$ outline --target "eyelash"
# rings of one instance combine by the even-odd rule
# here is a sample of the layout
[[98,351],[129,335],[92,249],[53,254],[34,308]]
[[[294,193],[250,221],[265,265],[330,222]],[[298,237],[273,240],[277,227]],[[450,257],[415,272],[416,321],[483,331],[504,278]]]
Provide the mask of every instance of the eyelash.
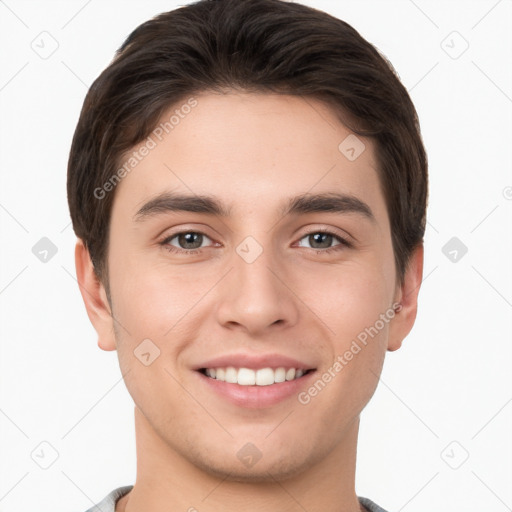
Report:
[[[321,229],[316,229],[304,234],[299,240],[299,241],[311,235],[320,233],[331,236],[340,243],[327,249],[323,249],[307,248],[318,253],[326,254],[346,248],[352,248],[353,244],[344,238],[341,237],[330,231]],[[204,248],[192,249],[181,249],[171,245],[169,242],[181,234],[193,233],[202,235],[211,240],[206,234],[200,231],[188,230],[184,230],[167,237],[158,244],[167,250],[172,253],[184,254],[191,253],[196,254],[201,253]]]

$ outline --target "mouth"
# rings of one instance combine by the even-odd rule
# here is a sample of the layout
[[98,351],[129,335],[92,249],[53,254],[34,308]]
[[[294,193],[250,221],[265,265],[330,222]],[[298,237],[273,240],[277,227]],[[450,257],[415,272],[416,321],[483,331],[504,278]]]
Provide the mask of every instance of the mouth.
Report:
[[208,378],[222,382],[244,386],[268,386],[298,380],[315,371],[315,369],[277,367],[277,368],[266,367],[258,369],[254,369],[242,367],[238,368],[231,366],[226,367],[208,368],[200,368],[198,371]]
[[224,403],[229,402],[237,407],[253,409],[257,408],[264,409],[287,403],[297,397],[300,392],[312,383],[317,373],[317,366],[312,359],[300,359],[277,353],[258,354],[246,352],[232,352],[219,355],[213,358],[199,362],[193,367],[194,373],[199,379],[198,384],[202,390],[214,400],[218,399]]
[[299,393],[311,384],[315,377],[316,369],[311,369],[280,366],[276,368],[269,367],[257,368],[227,366],[225,367],[199,368],[194,372],[205,387],[207,393],[211,393],[222,401],[226,401],[237,407],[248,409],[268,409],[298,398]]

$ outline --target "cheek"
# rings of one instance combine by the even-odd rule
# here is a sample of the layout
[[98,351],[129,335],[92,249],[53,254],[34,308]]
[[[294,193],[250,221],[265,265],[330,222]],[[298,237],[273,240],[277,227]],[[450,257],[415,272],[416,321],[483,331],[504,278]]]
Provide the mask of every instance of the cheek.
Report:
[[382,269],[375,265],[373,272],[369,271],[365,272],[363,278],[346,279],[341,307],[338,313],[334,346],[335,356],[343,367],[340,372],[339,387],[342,391],[340,400],[344,400],[348,390],[348,400],[355,412],[359,412],[372,396],[375,390],[386,354],[389,325],[395,315],[392,306],[392,290],[387,280],[383,278]]
[[[392,287],[383,274],[383,269],[369,261],[348,262],[339,267],[325,267],[314,272],[309,272],[306,278],[300,278],[300,296],[305,298],[305,302],[317,316],[327,327],[338,348],[343,349],[345,344],[355,337],[366,328],[372,327],[382,314],[388,313],[392,300]],[[316,282],[317,288],[311,285]],[[379,322],[380,330],[384,330]]]
[[190,274],[178,268],[171,271],[167,268],[162,268],[161,263],[156,263],[135,255],[130,258],[126,258],[111,270],[111,290],[114,301],[114,311],[118,318],[126,324],[126,329],[138,336],[161,338],[168,338],[185,323],[181,321],[208,290],[211,285],[212,276],[204,276],[200,279],[192,280]]
[[[389,324],[392,319],[388,304],[388,289],[377,276],[373,278],[367,274],[367,280],[348,278],[332,283],[331,301],[326,301],[323,310],[330,315],[322,318],[332,331],[327,350],[331,353],[327,366],[320,369],[318,380],[329,381],[316,405],[319,417],[323,417],[323,407],[328,404],[329,417],[325,417],[323,421],[332,421],[336,428],[343,428],[348,417],[354,417],[361,412],[375,391],[386,353]],[[313,396],[324,388],[322,383],[315,382],[314,389],[305,390]]]
[[116,335],[118,358],[127,388],[135,403],[150,416],[157,417],[160,412],[162,400],[172,404],[173,411],[186,407],[188,402],[175,378],[179,381],[181,354],[193,337],[193,328],[195,324],[190,322],[194,315],[193,307],[205,293],[204,289],[208,283],[204,282],[199,286],[192,286],[190,282],[183,274],[165,272],[161,269],[127,259],[111,272],[111,286]]
[[[392,308],[392,288],[388,280],[383,278],[384,267],[364,259],[356,263],[348,264],[334,272],[329,269],[329,279],[322,279],[319,274],[313,282],[322,283],[322,291],[309,296],[313,309],[328,328],[329,341],[324,344],[324,348],[330,355],[327,366],[321,370],[319,378],[332,381],[324,397],[341,413],[338,419],[342,424],[348,411],[357,415],[374,393],[382,367],[387,347],[388,329],[394,315]],[[321,389],[323,384],[319,383],[316,388]],[[313,394],[318,391],[311,389]]]
[[[381,280],[374,280],[369,279],[364,281],[359,281],[352,287],[347,287],[347,293],[343,299],[342,310],[342,315],[338,315],[337,332],[337,337],[345,344],[347,341],[358,340],[364,343],[365,339],[365,333],[371,330],[373,337],[378,341],[385,340],[387,329],[387,324],[381,321],[381,315],[386,314],[390,307],[389,292],[383,284]],[[373,328],[376,327],[377,331]]]

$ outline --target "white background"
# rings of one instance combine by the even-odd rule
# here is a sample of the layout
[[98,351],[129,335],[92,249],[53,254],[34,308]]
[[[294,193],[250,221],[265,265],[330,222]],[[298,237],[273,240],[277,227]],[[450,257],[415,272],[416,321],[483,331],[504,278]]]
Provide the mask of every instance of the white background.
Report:
[[[458,510],[496,512],[512,510],[512,393],[511,376],[512,276],[512,177],[511,172],[512,106],[511,0],[449,1],[406,0],[384,1],[311,0],[304,2],[346,20],[390,59],[411,95],[419,113],[430,165],[430,191],[424,279],[416,325],[400,351],[388,354],[380,386],[362,417],[357,473],[357,491],[392,511],[416,512]],[[0,72],[1,171],[0,214],[2,249],[0,257],[1,358],[0,440],[1,444],[0,512],[85,511],[117,486],[133,484],[135,477],[135,452],[132,402],[121,378],[116,353],[100,351],[85,312],[75,279],[73,253],[75,238],[70,224],[66,196],[66,166],[71,139],[88,86],[106,66],[127,35],[141,22],[179,5],[177,1],[47,1],[0,0],[1,67]],[[44,264],[31,251],[41,237],[49,237],[59,252]],[[468,247],[468,253],[453,263],[441,250],[454,235]],[[44,37],[46,50],[59,43],[55,52],[45,60],[32,48]],[[47,470],[39,466],[50,463],[55,449],[59,456]]]

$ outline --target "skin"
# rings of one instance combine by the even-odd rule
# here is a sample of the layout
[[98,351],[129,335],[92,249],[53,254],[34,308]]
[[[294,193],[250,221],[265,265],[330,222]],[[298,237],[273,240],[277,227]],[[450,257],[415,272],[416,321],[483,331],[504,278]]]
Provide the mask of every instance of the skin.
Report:
[[[355,161],[349,161],[337,148],[350,133],[328,106],[317,100],[281,95],[232,92],[225,94],[205,93],[195,96],[199,104],[117,185],[111,218],[108,261],[110,304],[103,285],[96,277],[88,253],[79,239],[76,248],[77,275],[88,314],[98,334],[98,346],[104,350],[116,350],[126,385],[134,401],[137,448],[137,476],[134,489],[117,503],[117,512],[156,512],[173,510],[224,511],[360,511],[354,484],[359,414],[375,391],[386,351],[397,350],[414,324],[423,264],[423,247],[418,247],[412,255],[402,287],[397,282],[388,214],[378,178],[373,142],[363,139],[366,149]],[[294,396],[266,409],[237,407],[210,390],[191,367],[219,355],[236,352],[279,353],[312,363],[321,375],[366,327],[372,326],[397,301],[402,308],[307,406]],[[163,212],[138,221],[134,217],[143,204],[165,191],[214,196],[232,208],[226,218],[203,213]],[[281,216],[281,206],[287,197],[335,191],[355,196],[372,208],[374,222],[359,213],[319,212]],[[183,253],[170,253],[161,241],[179,232],[204,233],[201,251],[187,249],[176,237],[167,242]],[[147,367],[133,354],[137,346],[148,337],[160,349],[160,356]],[[252,264],[240,257],[235,248],[249,235],[264,249]],[[261,452],[261,459],[248,469],[236,454],[249,441]],[[322,228],[353,243],[349,248],[332,237],[318,246],[308,235]]]

